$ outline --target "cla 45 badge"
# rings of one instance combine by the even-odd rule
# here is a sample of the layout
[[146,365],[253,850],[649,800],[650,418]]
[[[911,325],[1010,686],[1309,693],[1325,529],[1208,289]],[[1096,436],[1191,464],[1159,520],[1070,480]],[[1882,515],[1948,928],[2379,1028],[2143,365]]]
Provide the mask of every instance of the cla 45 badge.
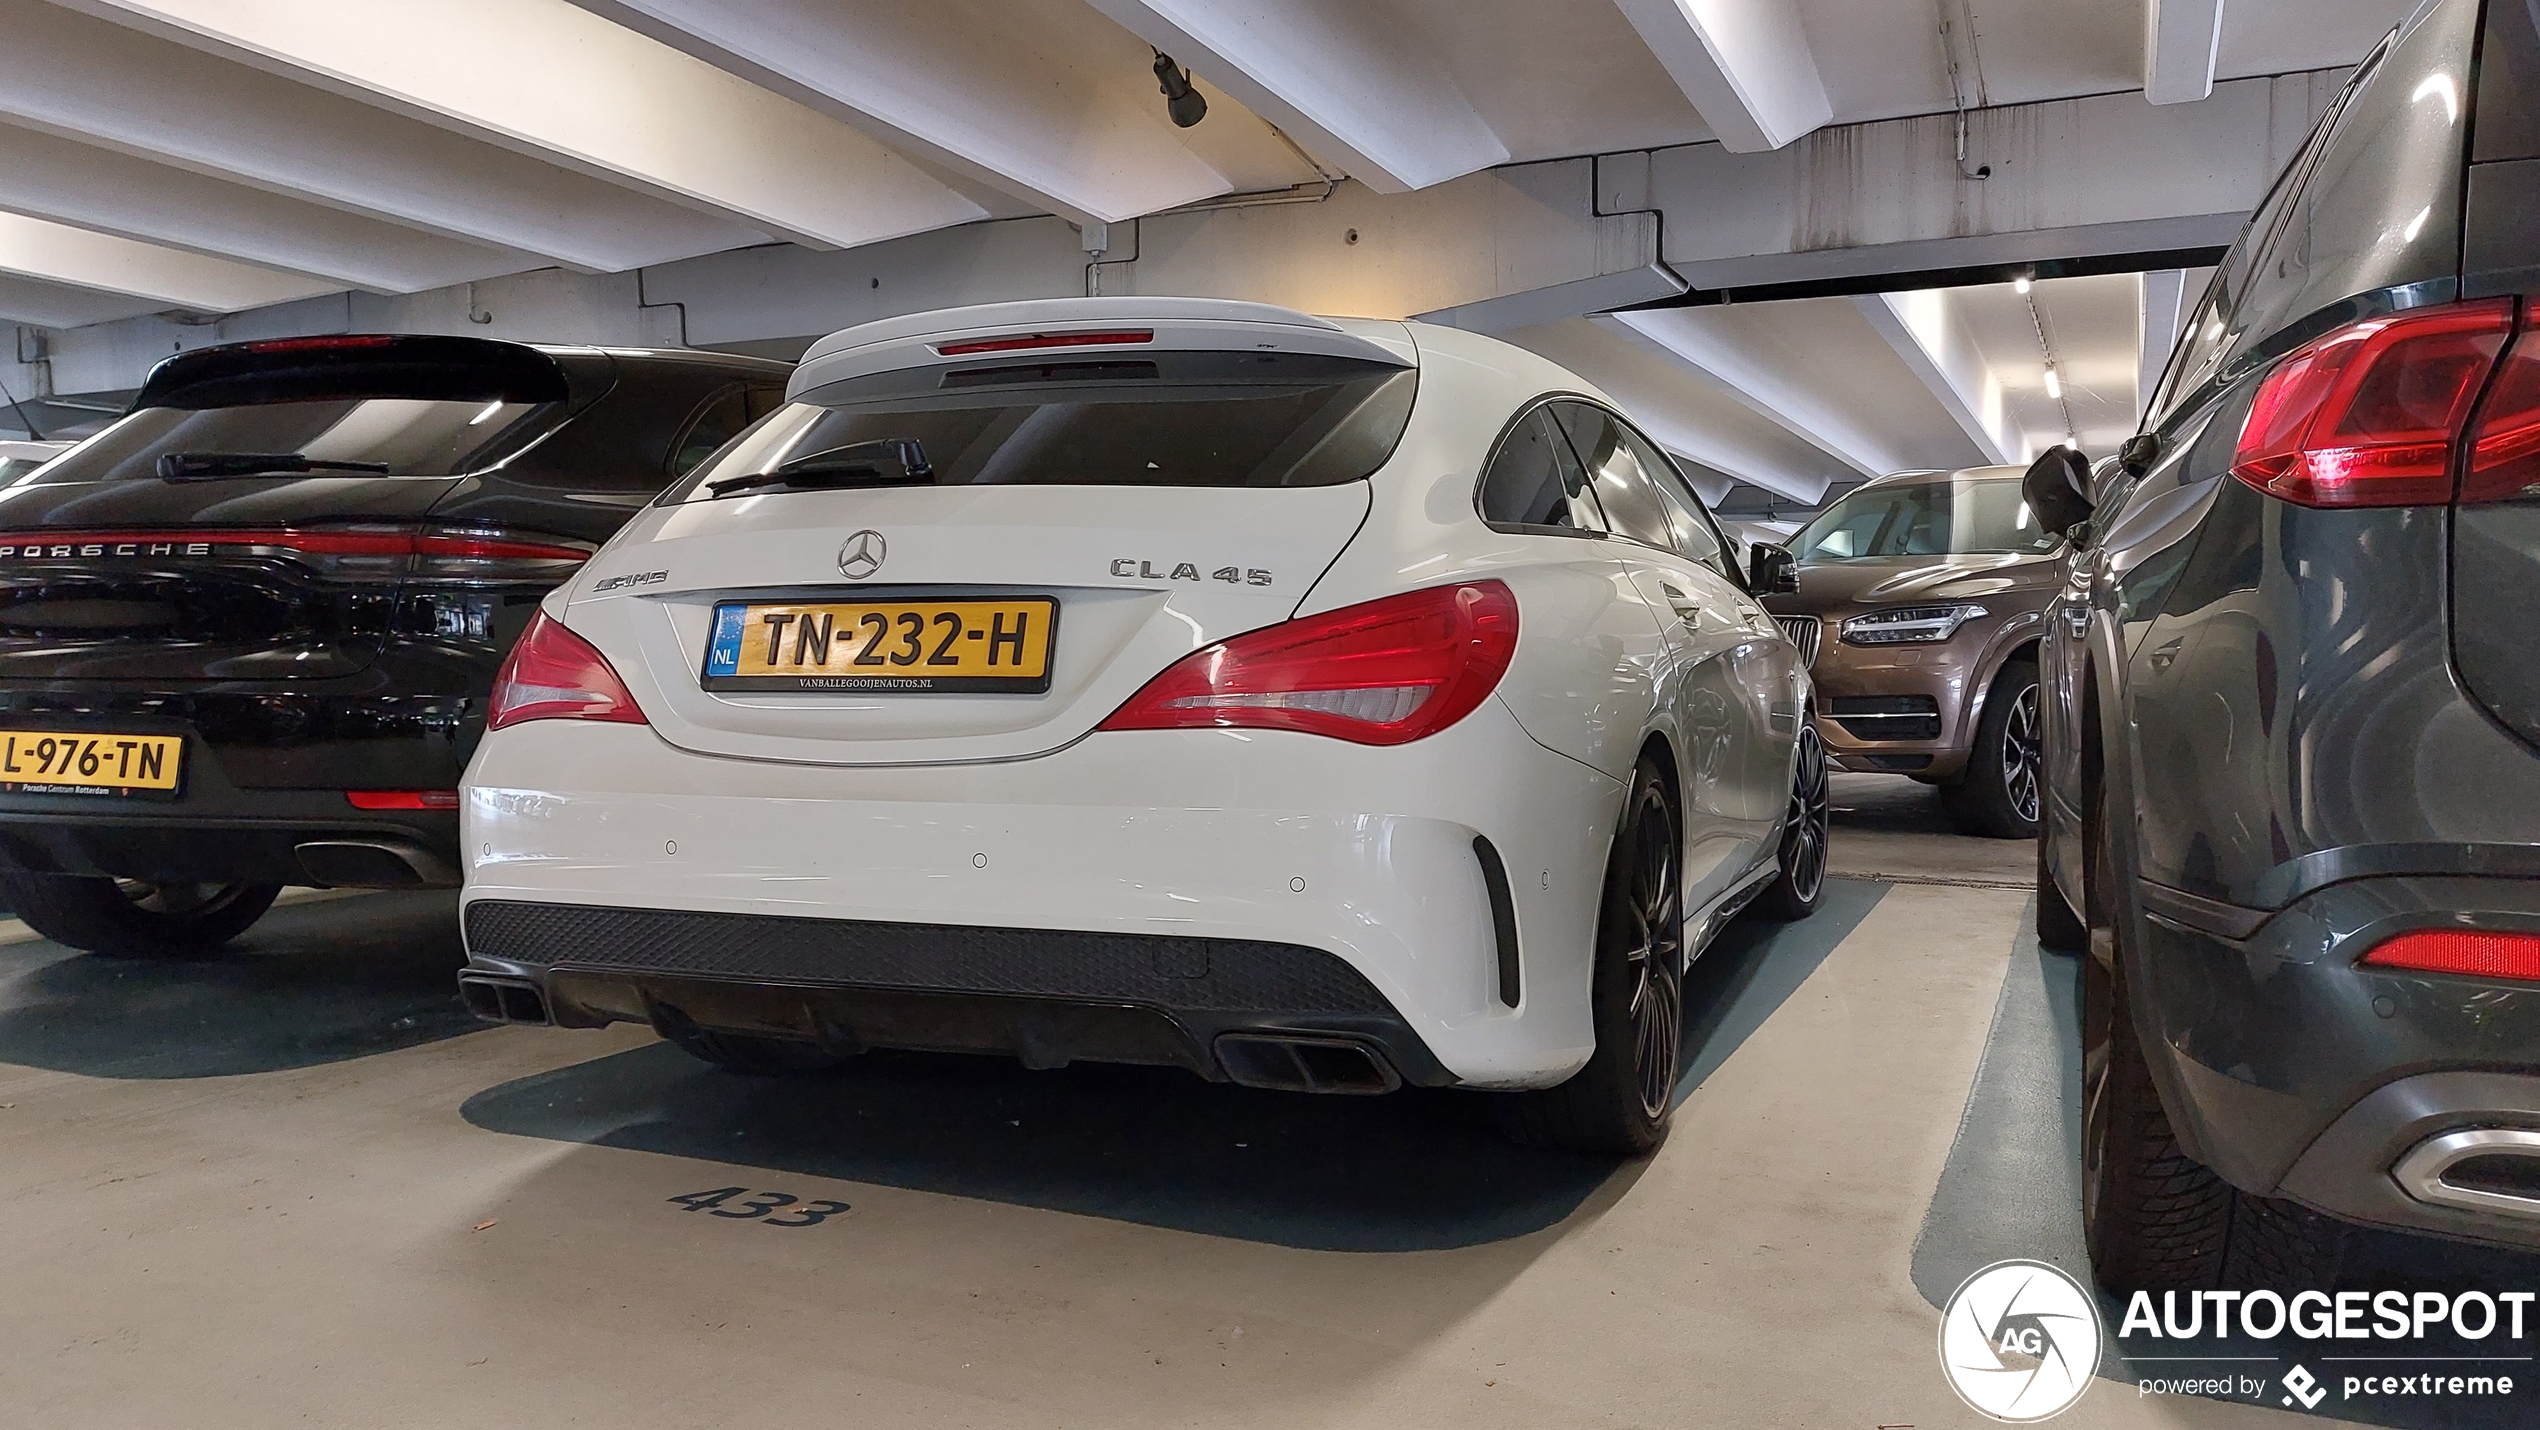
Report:
[[1198,581],[1212,579],[1234,584],[1267,587],[1273,583],[1272,571],[1258,568],[1219,567],[1203,576],[1199,564],[1185,561],[1171,564],[1169,572],[1157,569],[1156,563],[1128,558],[1111,560],[1109,570],[1112,577],[1125,579]]

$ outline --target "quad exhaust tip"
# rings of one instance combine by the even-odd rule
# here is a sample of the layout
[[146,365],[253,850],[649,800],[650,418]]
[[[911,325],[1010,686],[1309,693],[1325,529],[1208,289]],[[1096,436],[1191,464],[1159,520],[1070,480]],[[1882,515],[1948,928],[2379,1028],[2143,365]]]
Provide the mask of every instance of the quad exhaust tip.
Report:
[[541,1026],[553,1026],[553,1020],[542,990],[534,983],[526,980],[475,974],[461,974],[459,984],[463,1000],[474,1015],[489,1022]]
[[1389,1093],[1403,1085],[1397,1070],[1380,1051],[1356,1039],[1282,1034],[1227,1033],[1215,1039],[1216,1054],[1229,1079],[1239,1085],[1285,1091],[1362,1095]]
[[2511,1128],[2485,1128],[2449,1132],[2425,1140],[2400,1159],[2390,1175],[2412,1196],[2426,1203],[2540,1222],[2540,1131]]

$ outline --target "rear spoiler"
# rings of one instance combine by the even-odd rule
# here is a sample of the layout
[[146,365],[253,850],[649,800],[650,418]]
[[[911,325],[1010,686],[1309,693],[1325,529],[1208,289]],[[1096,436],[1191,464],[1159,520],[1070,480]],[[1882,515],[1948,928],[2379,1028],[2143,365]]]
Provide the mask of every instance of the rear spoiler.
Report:
[[569,389],[565,368],[549,352],[524,344],[477,338],[424,335],[348,334],[233,343],[175,355],[156,364],[134,400],[134,409],[157,407],[202,410],[283,401],[381,397],[432,400],[538,403],[567,400]]
[[1399,352],[1349,332],[1334,321],[1271,305],[1216,299],[1070,298],[991,304],[891,318],[840,331],[818,341],[806,353],[789,384],[787,398],[849,379],[879,373],[979,361],[981,357],[1020,352],[1260,351],[1345,357],[1408,369],[1416,364]]

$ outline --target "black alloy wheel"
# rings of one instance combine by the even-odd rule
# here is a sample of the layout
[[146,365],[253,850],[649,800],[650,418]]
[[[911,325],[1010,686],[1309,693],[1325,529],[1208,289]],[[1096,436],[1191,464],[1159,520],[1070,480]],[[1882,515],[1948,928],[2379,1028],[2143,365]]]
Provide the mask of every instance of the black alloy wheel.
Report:
[[1998,838],[2036,838],[2040,826],[2043,756],[2039,669],[2032,655],[2007,661],[1994,681],[1980,719],[1967,768],[1957,781],[1941,787],[1942,802],[1954,820],[1968,832]]
[[1680,820],[1674,792],[1652,759],[1639,762],[1607,865],[1589,994],[1597,1047],[1585,1066],[1558,1087],[1503,1095],[1498,1103],[1504,1128],[1516,1141],[1604,1154],[1636,1155],[1653,1149],[1664,1136],[1680,1074],[1685,950]]
[[1757,898],[1754,908],[1763,916],[1783,921],[1802,919],[1814,912],[1821,896],[1829,858],[1830,828],[1830,779],[1824,748],[1811,717],[1804,717],[1795,753],[1791,792],[1780,839],[1778,875]]
[[19,919],[54,943],[111,956],[150,959],[192,959],[210,956],[262,917],[282,889],[277,884],[160,882],[89,876],[47,875],[0,870],[0,895]]

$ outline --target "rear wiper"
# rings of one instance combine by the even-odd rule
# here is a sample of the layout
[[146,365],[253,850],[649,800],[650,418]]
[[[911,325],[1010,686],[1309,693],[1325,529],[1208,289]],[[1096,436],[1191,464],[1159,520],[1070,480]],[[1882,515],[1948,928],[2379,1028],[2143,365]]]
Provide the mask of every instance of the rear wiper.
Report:
[[[772,487],[794,487],[830,489],[931,483],[935,474],[917,439],[882,439],[849,444],[795,457],[768,471],[706,482],[708,492],[716,497],[748,490]],[[896,467],[897,472],[885,472],[884,462]]]
[[161,455],[156,462],[156,475],[163,481],[172,483],[217,480],[240,477],[334,471],[385,474],[391,469],[386,463],[317,459],[294,453],[180,452]]

